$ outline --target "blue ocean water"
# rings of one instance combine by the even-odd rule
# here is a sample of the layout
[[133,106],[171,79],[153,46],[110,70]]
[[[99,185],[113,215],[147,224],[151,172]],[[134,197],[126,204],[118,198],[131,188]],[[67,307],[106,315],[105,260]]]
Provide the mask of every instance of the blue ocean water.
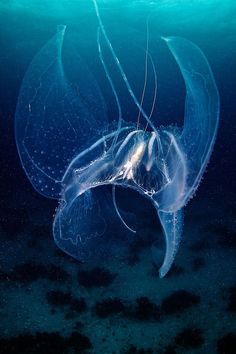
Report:
[[[164,243],[160,225],[151,205],[140,197],[127,190],[118,191],[119,206],[129,214],[134,212],[137,231],[137,241],[129,252],[111,260],[102,259],[96,264],[82,264],[61,252],[53,242],[51,226],[57,205],[56,201],[46,199],[36,193],[24,175],[16,149],[14,134],[14,117],[19,89],[27,67],[40,49],[56,32],[57,25],[67,25],[66,33],[73,38],[75,56],[78,51],[98,83],[107,104],[109,123],[117,119],[117,107],[98,56],[97,39],[98,23],[92,1],[0,1],[1,77],[0,81],[1,147],[1,194],[0,299],[1,322],[0,327],[0,353],[108,353],[236,353],[236,330],[235,307],[236,285],[235,246],[235,128],[234,85],[236,73],[235,16],[236,7],[233,1],[162,1],[98,1],[101,16],[109,37],[137,96],[141,97],[144,84],[145,70],[145,53],[147,42],[157,71],[157,97],[152,119],[158,125],[183,124],[185,90],[184,83],[176,64],[162,41],[161,36],[181,36],[195,43],[202,49],[209,61],[219,90],[221,106],[219,131],[213,153],[206,172],[194,198],[185,209],[185,222],[183,239],[172,270],[164,279],[159,279],[157,266],[152,263],[150,247],[155,240],[161,263],[164,256]],[[114,79],[123,111],[124,118],[135,123],[139,114],[129,95],[116,67],[109,56],[109,52],[104,45],[104,56]],[[153,103],[154,83],[152,68],[149,68],[144,106],[149,112]],[[118,221],[109,231],[112,237],[122,237],[123,230]],[[73,80],[73,70],[69,73]]]

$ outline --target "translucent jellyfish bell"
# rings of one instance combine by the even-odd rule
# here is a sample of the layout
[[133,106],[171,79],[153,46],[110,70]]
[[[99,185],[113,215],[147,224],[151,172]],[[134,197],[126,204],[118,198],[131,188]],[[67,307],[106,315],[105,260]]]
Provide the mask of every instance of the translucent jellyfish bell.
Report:
[[[186,91],[184,126],[180,129],[156,126],[146,114],[136,96],[107,35],[94,0],[99,26],[97,41],[99,56],[117,103],[118,109],[117,125],[109,128],[105,103],[98,84],[81,59],[77,55],[75,60],[63,44],[65,33],[65,26],[60,26],[56,35],[44,46],[31,63],[21,86],[16,112],[15,125],[17,146],[23,167],[31,183],[37,191],[47,197],[59,199],[59,204],[53,226],[54,240],[62,250],[81,261],[85,261],[109,251],[118,240],[114,239],[106,233],[107,221],[110,217],[112,207],[122,222],[131,232],[135,232],[126,222],[116,206],[115,186],[133,189],[149,200],[155,207],[164,232],[166,244],[166,252],[163,264],[160,269],[160,276],[164,277],[172,265],[181,238],[183,222],[183,208],[195,193],[210,157],[216,137],[219,118],[219,95],[212,72],[205,56],[197,46],[188,40],[177,37],[168,37],[163,39],[177,63],[185,81]],[[133,101],[150,127],[150,131],[137,128],[134,124],[123,121],[120,103],[111,74],[107,68],[101,44],[102,35]],[[103,185],[112,185],[113,191],[112,196],[102,189]],[[74,82],[70,82],[66,74],[69,69],[73,74]]]

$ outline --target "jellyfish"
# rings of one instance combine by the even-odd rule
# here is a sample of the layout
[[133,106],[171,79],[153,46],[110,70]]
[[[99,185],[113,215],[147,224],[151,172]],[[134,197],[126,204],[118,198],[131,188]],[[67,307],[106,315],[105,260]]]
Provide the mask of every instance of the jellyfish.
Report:
[[[111,245],[110,236],[105,233],[110,211],[114,210],[120,221],[129,232],[135,234],[136,230],[131,227],[116,203],[116,188],[120,187],[134,190],[149,200],[155,209],[164,233],[166,248],[164,260],[159,272],[160,277],[164,277],[170,269],[178,250],[183,228],[183,209],[195,193],[208,163],[215,141],[219,118],[219,95],[211,69],[203,52],[189,40],[179,37],[161,37],[177,64],[184,79],[186,90],[184,121],[183,127],[179,128],[172,126],[158,127],[146,113],[141,101],[138,100],[108,36],[104,26],[95,0],[93,0],[98,21],[97,44],[99,57],[116,101],[118,110],[116,123],[109,123],[106,105],[102,92],[96,80],[80,57],[71,55],[69,60],[63,55],[66,26],[58,26],[57,32],[39,52],[30,65],[23,80],[19,94],[15,117],[15,132],[17,148],[23,168],[33,187],[45,197],[57,199],[59,203],[53,222],[53,234],[55,242],[64,252],[81,261],[86,261],[109,251]],[[123,118],[119,97],[107,66],[101,44],[101,37],[105,43],[132,100],[147,125],[144,129],[140,125],[129,122],[129,117]],[[102,186],[111,185],[112,191],[109,195]],[[155,262],[155,251],[153,255]]]

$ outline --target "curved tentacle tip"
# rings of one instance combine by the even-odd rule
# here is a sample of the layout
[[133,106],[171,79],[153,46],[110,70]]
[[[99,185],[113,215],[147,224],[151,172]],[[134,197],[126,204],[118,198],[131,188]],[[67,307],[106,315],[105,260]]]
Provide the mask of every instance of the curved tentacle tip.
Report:
[[160,278],[164,278],[168,272],[169,270],[170,269],[166,270],[163,270],[161,267],[159,270],[159,276]]
[[170,37],[161,36],[162,37],[160,38],[166,42],[170,41]]
[[65,25],[59,24],[61,25],[57,25],[57,32],[62,32],[64,34],[65,31],[67,26]]

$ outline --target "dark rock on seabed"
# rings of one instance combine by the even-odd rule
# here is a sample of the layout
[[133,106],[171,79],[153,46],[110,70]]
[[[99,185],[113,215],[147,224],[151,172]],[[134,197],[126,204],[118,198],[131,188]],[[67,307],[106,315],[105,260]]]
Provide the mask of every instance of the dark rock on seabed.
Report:
[[218,340],[217,345],[217,350],[218,354],[235,354],[236,352],[236,334],[230,333],[227,334]]
[[114,280],[117,274],[113,273],[112,273],[104,268],[98,267],[96,267],[90,270],[83,270],[78,272],[78,281],[80,285],[85,287],[86,288],[101,287],[105,287],[111,285]]
[[125,306],[123,302],[118,298],[110,298],[99,301],[98,301],[95,306],[95,311],[96,315],[100,318],[106,318],[112,315],[118,314],[123,312],[125,310]]
[[163,353],[164,354],[177,354],[177,353],[174,346],[172,345],[168,345],[165,349]]
[[126,308],[125,315],[127,317],[131,319],[133,319],[141,321],[145,321],[149,320],[159,321],[160,319],[160,310],[159,306],[154,303],[150,301],[148,297],[140,297],[136,299],[135,305],[130,307],[130,306]]
[[134,345],[131,345],[127,348],[125,348],[121,350],[121,354],[153,354],[154,352],[155,351],[151,348],[146,349],[142,348],[138,348]]
[[227,310],[232,312],[236,312],[236,286],[234,286],[229,289],[229,298],[228,303]]
[[0,281],[6,280],[10,282],[21,283],[25,285],[31,283],[40,279],[46,279],[51,281],[62,282],[67,282],[70,276],[65,270],[58,266],[52,264],[46,265],[40,263],[32,262],[26,262],[16,265],[13,270],[9,272],[1,273],[0,277]]
[[71,293],[58,290],[54,290],[46,293],[46,297],[48,304],[52,306],[53,307],[58,308],[62,310],[67,310],[78,314],[84,312],[87,308],[87,306],[84,298],[79,298],[73,297]]
[[180,290],[173,293],[164,299],[161,306],[161,312],[165,315],[170,315],[180,313],[187,309],[188,309],[193,306],[199,304],[201,299],[200,296],[193,294],[185,290]]
[[62,336],[57,332],[47,333],[49,332],[38,332],[35,334],[23,334],[16,337],[6,338],[0,338],[0,354],[43,354],[41,353],[49,354],[53,354],[57,353],[64,354],[69,354],[73,351],[78,354],[83,353],[88,349],[92,348],[92,345],[88,337],[83,335],[78,332],[73,332],[70,336],[66,338]]
[[197,328],[189,328],[185,329],[181,332],[175,337],[175,344],[183,348],[188,349],[192,349],[197,348],[203,345],[204,341],[203,335],[201,330]]

